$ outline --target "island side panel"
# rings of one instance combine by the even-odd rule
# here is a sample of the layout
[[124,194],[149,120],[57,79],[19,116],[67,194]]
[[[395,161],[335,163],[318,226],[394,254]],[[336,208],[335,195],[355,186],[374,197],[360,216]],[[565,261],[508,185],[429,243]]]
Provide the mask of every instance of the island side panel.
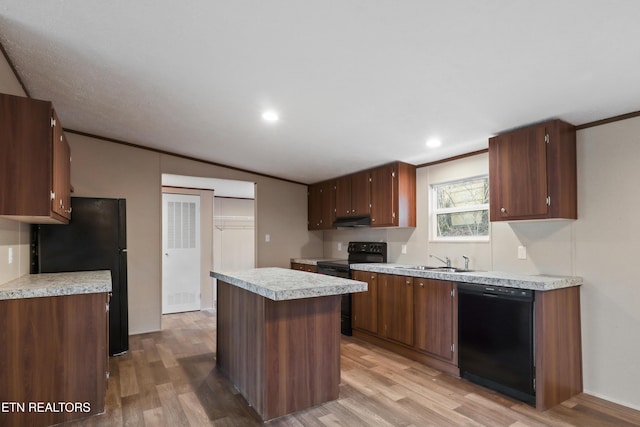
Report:
[[264,310],[265,298],[218,279],[216,364],[218,368],[227,376],[258,414],[262,414],[264,403]]
[[580,286],[547,291],[536,291],[535,299],[536,345],[536,409],[545,410],[562,402],[583,391],[582,372],[582,359],[580,305]]
[[265,379],[265,406],[262,419],[267,420],[333,400],[338,399],[340,378],[340,295],[327,296],[281,301],[266,300],[265,347],[266,366]]

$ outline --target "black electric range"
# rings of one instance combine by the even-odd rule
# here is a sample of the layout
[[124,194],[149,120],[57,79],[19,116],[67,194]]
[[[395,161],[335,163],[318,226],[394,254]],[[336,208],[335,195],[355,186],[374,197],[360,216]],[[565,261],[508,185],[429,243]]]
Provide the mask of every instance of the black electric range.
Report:
[[[348,260],[320,261],[317,264],[318,273],[333,276],[345,278],[351,278],[351,273],[350,264],[363,263],[387,263],[387,242],[349,242],[348,247]],[[351,294],[346,294],[342,296],[341,307],[341,333],[345,335],[352,335],[351,318],[351,313],[352,299]]]

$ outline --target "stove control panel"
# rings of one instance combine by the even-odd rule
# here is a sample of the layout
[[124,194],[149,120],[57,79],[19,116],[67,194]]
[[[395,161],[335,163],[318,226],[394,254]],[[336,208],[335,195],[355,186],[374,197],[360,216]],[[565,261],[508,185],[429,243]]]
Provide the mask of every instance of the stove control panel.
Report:
[[348,246],[348,253],[374,253],[381,254],[386,253],[386,248],[387,244],[383,242],[350,242]]

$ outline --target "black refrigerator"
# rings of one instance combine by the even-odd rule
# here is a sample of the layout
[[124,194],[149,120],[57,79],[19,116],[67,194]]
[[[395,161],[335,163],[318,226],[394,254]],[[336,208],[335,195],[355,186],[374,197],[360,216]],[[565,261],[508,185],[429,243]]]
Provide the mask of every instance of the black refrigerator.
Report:
[[109,310],[109,355],[117,355],[127,352],[129,348],[128,329],[126,216],[126,200],[120,199],[72,197],[72,217],[69,225],[33,225],[31,231],[31,274],[61,272],[103,270],[110,270],[112,277],[112,292]]

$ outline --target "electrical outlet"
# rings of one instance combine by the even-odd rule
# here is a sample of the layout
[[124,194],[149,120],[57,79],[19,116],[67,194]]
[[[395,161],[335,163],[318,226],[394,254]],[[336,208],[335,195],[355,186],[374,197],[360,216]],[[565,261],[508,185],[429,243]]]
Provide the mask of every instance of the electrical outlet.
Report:
[[518,246],[517,252],[518,258],[519,259],[523,260],[527,259],[527,254],[526,247],[524,246]]
[[406,244],[402,244],[401,247],[401,253],[403,254],[407,254],[407,246]]
[[337,244],[337,249],[338,251],[342,251],[342,244],[343,243],[339,242]]

